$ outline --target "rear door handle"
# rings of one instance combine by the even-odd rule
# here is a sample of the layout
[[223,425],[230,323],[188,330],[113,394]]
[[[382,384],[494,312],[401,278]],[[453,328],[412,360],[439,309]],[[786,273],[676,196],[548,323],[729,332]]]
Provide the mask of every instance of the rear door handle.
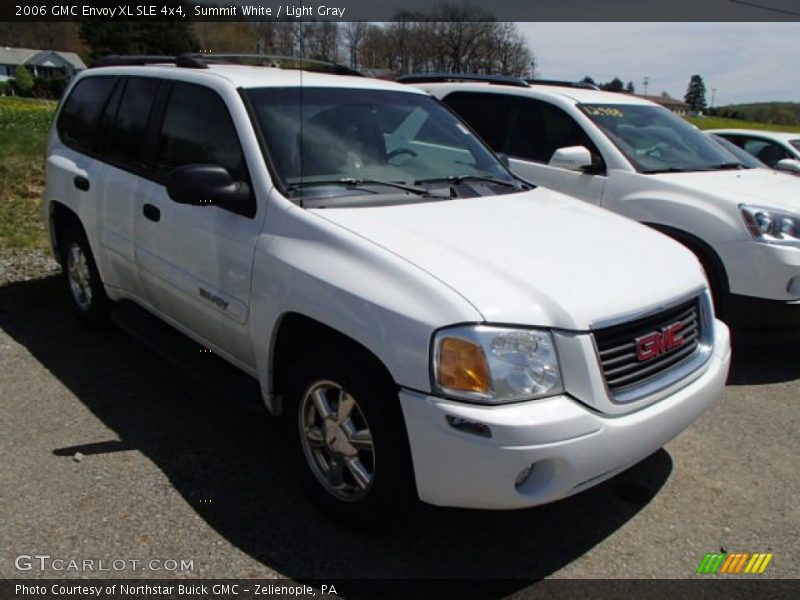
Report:
[[78,189],[82,191],[88,191],[90,188],[90,183],[88,179],[82,176],[74,176],[74,186]]
[[155,206],[151,204],[147,203],[143,205],[143,215],[148,219],[157,223],[160,219],[160,210]]

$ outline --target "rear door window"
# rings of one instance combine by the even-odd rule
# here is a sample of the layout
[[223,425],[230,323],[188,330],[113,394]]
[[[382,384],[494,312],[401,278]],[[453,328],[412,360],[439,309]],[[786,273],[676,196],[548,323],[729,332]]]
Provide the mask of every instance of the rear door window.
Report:
[[135,170],[141,170],[146,167],[142,157],[148,124],[160,83],[158,79],[130,78],[126,84],[120,100],[110,137],[107,157],[113,162]]
[[92,152],[99,116],[103,110],[109,95],[117,80],[115,77],[90,77],[78,82],[66,101],[58,119],[57,130],[63,142],[69,146],[79,151]]
[[494,150],[498,152],[503,152],[507,137],[505,124],[510,98],[502,94],[469,92],[455,92],[446,96],[442,101],[470,125],[481,138]]

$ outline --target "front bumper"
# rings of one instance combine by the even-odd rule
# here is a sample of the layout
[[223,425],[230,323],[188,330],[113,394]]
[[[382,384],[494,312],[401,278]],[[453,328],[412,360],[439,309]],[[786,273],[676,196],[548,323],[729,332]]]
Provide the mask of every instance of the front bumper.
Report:
[[[490,509],[515,509],[547,503],[574,494],[609,478],[650,455],[686,428],[720,395],[726,381],[730,360],[730,343],[727,326],[716,321],[714,350],[701,376],[666,398],[634,412],[613,417],[596,412],[566,395],[501,406],[470,405],[401,389],[400,398],[409,437],[418,493],[421,500],[434,505]],[[455,429],[448,424],[447,416],[489,426],[491,438]],[[533,464],[532,472],[520,485],[514,485],[518,475]]]
[[[800,277],[800,247],[774,245],[752,241],[736,241],[722,244],[716,248],[725,268],[731,294],[768,300],[776,300],[786,302],[800,300],[796,286],[789,292],[790,282]],[[794,286],[799,285],[795,281]]]

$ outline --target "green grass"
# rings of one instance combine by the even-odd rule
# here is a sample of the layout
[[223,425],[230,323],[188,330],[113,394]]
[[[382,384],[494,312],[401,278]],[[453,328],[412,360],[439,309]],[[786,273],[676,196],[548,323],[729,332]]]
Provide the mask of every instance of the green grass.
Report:
[[732,128],[741,129],[751,129],[775,131],[786,132],[796,132],[800,133],[800,126],[771,124],[717,117],[687,117],[687,120],[701,129],[728,129]]
[[11,248],[44,248],[47,244],[46,233],[39,214],[39,203],[44,184],[43,165],[48,130],[56,106],[55,102],[11,97],[0,97],[0,250]]

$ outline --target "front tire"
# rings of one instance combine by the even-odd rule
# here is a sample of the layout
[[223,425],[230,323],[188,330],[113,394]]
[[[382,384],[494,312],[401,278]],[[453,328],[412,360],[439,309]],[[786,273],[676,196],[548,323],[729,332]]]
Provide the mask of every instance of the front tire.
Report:
[[288,433],[292,441],[297,471],[301,482],[318,505],[327,513],[355,528],[369,529],[402,519],[413,505],[416,497],[409,448],[396,387],[386,374],[369,360],[363,360],[360,353],[343,352],[341,348],[304,357],[297,361],[292,371],[295,377],[287,396],[286,410]]
[[67,294],[69,302],[77,316],[85,323],[91,325],[99,325],[107,322],[110,305],[110,301],[107,296],[95,262],[94,257],[84,231],[76,225],[69,225],[64,229],[59,245],[63,248],[62,261],[62,267]]

